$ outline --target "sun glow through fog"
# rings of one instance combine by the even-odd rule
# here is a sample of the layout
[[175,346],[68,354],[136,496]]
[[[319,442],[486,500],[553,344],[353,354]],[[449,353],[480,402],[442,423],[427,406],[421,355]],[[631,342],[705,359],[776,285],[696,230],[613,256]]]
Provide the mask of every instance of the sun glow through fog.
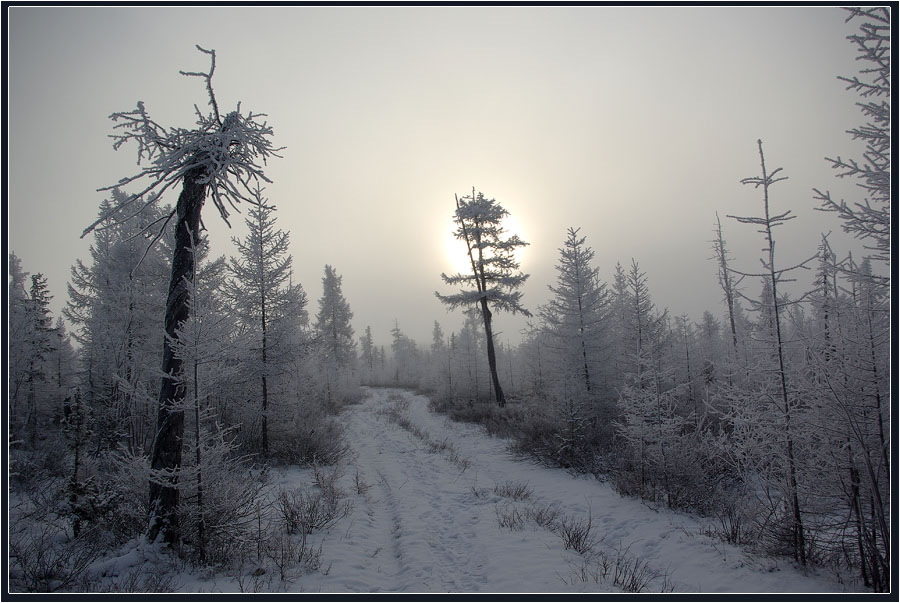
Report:
[[[445,265],[445,271],[449,274],[459,273],[468,275],[472,273],[472,266],[467,252],[467,248],[464,240],[456,238],[455,233],[457,227],[455,222],[450,222],[446,228],[444,244],[446,258]],[[504,229],[503,238],[505,239],[517,234],[523,240],[527,242],[527,238],[524,234],[520,224],[516,218],[508,214],[502,223]],[[519,247],[514,254],[516,261],[522,266],[526,248]]]

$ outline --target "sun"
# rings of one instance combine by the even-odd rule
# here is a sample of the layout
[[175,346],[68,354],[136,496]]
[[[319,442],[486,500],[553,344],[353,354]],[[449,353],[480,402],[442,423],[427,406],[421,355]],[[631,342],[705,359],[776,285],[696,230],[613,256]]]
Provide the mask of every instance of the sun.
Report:
[[[472,274],[472,269],[465,242],[455,237],[456,223],[451,221],[446,225],[444,237],[445,263],[445,271],[449,274]],[[517,234],[520,239],[527,241],[520,222],[510,214],[503,219],[502,225],[504,229],[504,239]],[[515,260],[522,266],[526,248],[519,247],[514,253]]]

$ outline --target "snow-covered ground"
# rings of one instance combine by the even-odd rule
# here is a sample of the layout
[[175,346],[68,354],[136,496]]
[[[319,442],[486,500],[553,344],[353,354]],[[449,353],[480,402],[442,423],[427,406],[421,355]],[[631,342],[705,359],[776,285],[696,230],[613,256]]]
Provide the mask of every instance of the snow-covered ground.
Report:
[[[503,440],[492,438],[477,426],[455,423],[429,411],[427,398],[401,390],[369,389],[363,402],[346,409],[342,416],[354,454],[345,463],[339,483],[354,505],[351,513],[318,537],[322,544],[322,568],[300,575],[286,586],[290,590],[309,592],[535,592],[622,592],[629,569],[639,568],[638,577],[646,592],[736,593],[841,592],[844,588],[831,576],[801,570],[788,561],[757,557],[704,534],[706,520],[661,509],[656,511],[637,499],[621,497],[607,484],[588,478],[575,478],[563,470],[547,468],[510,455]],[[532,518],[537,508],[557,511],[556,525],[565,520],[569,526],[591,522],[592,551],[581,554],[565,547],[558,528],[542,527]],[[238,591],[235,577],[181,574],[178,579],[181,590]],[[280,471],[276,481],[284,487],[309,486],[310,471],[293,469]],[[527,498],[512,497],[514,486],[526,486]],[[501,519],[515,525],[501,528]],[[394,408],[394,421],[386,410]]]

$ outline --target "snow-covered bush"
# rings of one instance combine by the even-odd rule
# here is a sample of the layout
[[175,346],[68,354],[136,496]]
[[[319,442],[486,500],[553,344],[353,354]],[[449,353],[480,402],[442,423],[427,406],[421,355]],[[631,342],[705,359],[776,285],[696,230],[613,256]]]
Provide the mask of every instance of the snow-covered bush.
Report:
[[272,424],[270,432],[271,458],[284,463],[303,465],[318,463],[329,465],[334,465],[346,457],[350,450],[349,444],[346,440],[343,427],[335,418],[327,415],[321,410],[310,409],[306,415],[300,409],[293,414],[288,423]]

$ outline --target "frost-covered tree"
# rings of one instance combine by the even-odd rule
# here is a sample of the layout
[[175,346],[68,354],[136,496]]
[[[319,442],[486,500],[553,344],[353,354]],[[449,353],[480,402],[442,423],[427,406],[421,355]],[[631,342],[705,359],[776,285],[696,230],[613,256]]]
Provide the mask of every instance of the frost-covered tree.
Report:
[[171,343],[177,340],[176,329],[189,315],[189,281],[194,270],[193,246],[200,238],[201,210],[208,196],[227,223],[229,208],[243,201],[252,202],[255,184],[267,180],[259,163],[278,155],[270,140],[272,131],[260,114],[242,113],[239,104],[235,110],[221,117],[212,85],[216,53],[197,46],[211,60],[208,72],[180,72],[186,76],[202,78],[206,85],[209,109],[205,114],[195,105],[196,123],[194,128],[164,127],[151,118],[141,101],[133,111],[114,113],[110,118],[115,122],[114,149],[131,142],[137,145],[140,171],[108,188],[135,186],[140,190],[131,194],[85,230],[86,235],[108,217],[124,218],[144,205],[155,204],[170,187],[181,185],[181,192],[175,207],[160,221],[162,225],[154,238],[161,238],[168,223],[175,221],[175,240],[165,317],[166,338],[163,343],[162,382],[158,399],[157,427],[151,454],[151,466],[157,478],[151,480],[148,538],[154,542],[160,535],[168,545],[177,545],[181,538],[177,515],[179,497],[178,472],[182,464],[182,446],[184,427],[182,361],[175,356]]
[[641,374],[630,374],[620,396],[621,420],[616,423],[617,433],[626,445],[625,458],[619,459],[620,463],[627,458],[625,466],[631,473],[630,479],[619,478],[620,487],[632,479],[638,480],[636,486],[626,487],[626,491],[633,488],[645,498],[664,500],[670,506],[677,506],[681,504],[677,482],[684,482],[682,476],[690,463],[683,461],[691,443],[691,415],[682,411],[678,399],[686,387],[682,385],[673,385],[673,372],[669,370],[659,370],[656,362],[650,362]]
[[[851,204],[843,200],[835,200],[829,191],[814,190],[823,210],[836,212],[843,222],[844,230],[869,243],[875,260],[884,263],[890,275],[891,218],[891,16],[889,7],[849,7],[847,21],[858,19],[859,32],[847,37],[857,49],[857,59],[864,67],[854,77],[838,76],[861,100],[856,103],[866,119],[866,123],[848,131],[853,140],[861,140],[866,146],[861,160],[849,158],[828,159],[839,178],[854,178],[865,192],[862,200]],[[873,276],[880,286],[887,287],[890,283],[890,276]]]
[[496,401],[501,407],[505,405],[505,398],[498,376],[492,324],[492,309],[530,316],[530,312],[522,306],[520,288],[529,276],[519,271],[519,265],[514,256],[515,250],[528,244],[515,235],[507,237],[501,221],[509,213],[494,199],[489,199],[473,189],[472,196],[457,197],[454,218],[457,227],[455,233],[456,238],[465,242],[469,261],[472,270],[470,274],[440,275],[447,285],[462,285],[462,289],[456,294],[442,295],[436,291],[435,295],[450,309],[478,306],[481,311],[487,345],[487,356]]
[[839,514],[850,519],[839,523],[817,519],[824,516],[816,512],[817,548],[850,561],[866,586],[883,592],[889,587],[890,561],[890,418],[885,406],[889,398],[889,331],[883,323],[889,319],[885,290],[872,280],[868,259],[857,267],[850,257],[838,263],[824,236],[811,300],[815,316],[803,326],[802,338],[806,345],[802,387],[814,393],[809,397],[807,414],[816,422],[814,461],[816,472],[812,489],[819,499],[832,500],[829,518]]
[[396,319],[391,332],[392,339],[391,346],[394,368],[393,382],[396,386],[418,386],[420,377],[419,370],[419,352],[416,342],[403,333]]
[[440,354],[444,351],[446,344],[443,331],[439,322],[435,320],[433,324],[431,350],[432,354]]
[[323,291],[322,297],[318,300],[319,310],[316,316],[316,330],[327,364],[338,370],[345,370],[353,367],[356,357],[356,344],[354,338],[354,331],[351,323],[353,313],[342,291],[342,278],[331,265],[326,265],[324,270],[325,274],[322,279]]
[[[164,236],[149,250],[141,233],[161,218],[167,209],[148,205],[126,220],[105,219],[94,231],[89,261],[76,260],[68,286],[68,301],[62,312],[74,327],[73,336],[80,345],[79,353],[81,365],[79,384],[85,411],[91,413],[92,431],[99,449],[115,449],[122,445],[134,454],[149,450],[155,434],[155,399],[158,392],[159,349],[163,339],[162,332],[168,270],[166,255],[171,254],[171,232]],[[124,194],[114,189],[111,200],[103,200],[99,213],[106,216],[115,204],[124,200]]]
[[41,273],[31,274],[31,285],[26,307],[25,347],[27,354],[27,361],[25,373],[25,380],[27,387],[27,400],[24,424],[29,430],[33,442],[35,437],[40,415],[46,415],[48,409],[44,408],[46,401],[46,384],[51,378],[48,362],[58,342],[54,334],[53,322],[49,307],[51,297],[47,285],[47,279]]
[[449,386],[448,381],[452,380],[450,358],[448,352],[448,339],[445,335],[443,329],[438,321],[433,321],[431,345],[422,359],[422,369],[424,374],[420,378],[421,384],[434,391],[445,391],[449,394]]
[[621,328],[626,354],[625,375],[634,374],[638,384],[642,383],[642,375],[653,361],[657,361],[662,357],[661,349],[664,327],[667,317],[667,311],[658,312],[651,297],[646,274],[641,270],[637,261],[632,259],[631,268],[624,275],[624,283],[619,283],[617,274],[616,296],[618,309],[624,322]]
[[601,403],[610,390],[608,360],[611,341],[609,334],[611,299],[605,283],[600,281],[598,269],[591,264],[595,253],[585,244],[586,238],[578,236],[579,229],[569,227],[564,245],[559,250],[556,284],[548,286],[553,295],[547,303],[539,308],[540,332],[537,351],[531,344],[531,351],[542,355],[536,359],[542,378],[546,376],[547,416],[556,426],[557,432],[549,450],[554,460],[562,465],[594,471],[596,446],[602,440],[605,445],[611,439],[610,406]]
[[[34,445],[38,425],[59,412],[63,385],[61,376],[63,347],[66,343],[64,331],[54,327],[49,305],[51,299],[46,278],[40,273],[30,275],[22,270],[21,261],[14,253],[10,253],[8,290],[9,338],[8,358],[10,429],[15,438],[22,435],[18,429],[27,428],[30,443]],[[69,373],[70,369],[67,365],[64,372]]]
[[791,552],[797,561],[805,565],[807,561],[807,551],[800,500],[797,465],[798,461],[795,446],[798,428],[796,415],[801,401],[788,385],[788,368],[786,364],[785,336],[782,323],[786,302],[779,294],[779,285],[790,280],[788,273],[803,266],[813,258],[791,267],[779,268],[776,263],[773,229],[794,218],[790,210],[777,214],[770,212],[769,187],[787,178],[777,175],[783,168],[767,171],[761,140],[757,140],[762,175],[743,179],[741,183],[762,189],[763,203],[763,212],[761,216],[729,216],[741,223],[757,225],[764,237],[766,257],[761,259],[764,273],[737,272],[743,276],[751,276],[763,279],[763,296],[756,306],[762,313],[762,339],[769,347],[771,360],[763,369],[765,375],[775,377],[762,379],[763,396],[772,402],[778,417],[777,422],[780,429],[781,451],[784,466],[781,475],[785,499],[790,510]]
[[546,391],[545,374],[547,363],[547,351],[542,330],[538,327],[529,323],[528,327],[523,334],[524,338],[519,347],[523,367],[525,375],[525,382],[522,390],[536,397],[543,397]]
[[367,381],[372,381],[374,375],[376,355],[377,350],[374,346],[371,329],[367,324],[364,335],[359,340],[360,346],[362,367],[365,372]]
[[18,419],[20,411],[20,393],[24,394],[30,351],[27,345],[26,336],[30,327],[28,323],[29,317],[29,301],[26,285],[28,278],[28,273],[22,270],[21,261],[12,251],[9,255],[8,288],[8,373],[9,381],[8,398],[10,411],[12,418]]
[[728,266],[730,258],[722,232],[721,223],[717,212],[716,237],[712,242],[718,269],[718,281],[722,290],[728,316],[733,350],[737,352],[738,344],[738,329],[735,315],[736,311],[737,295],[735,277]]
[[456,388],[459,393],[465,392],[477,398],[481,396],[481,383],[479,367],[479,349],[483,346],[484,336],[483,330],[479,327],[483,324],[478,308],[471,307],[464,311],[465,320],[462,328],[455,339],[455,349],[459,351],[454,356],[453,373],[458,376],[453,379],[460,385]]
[[594,256],[593,250],[585,244],[586,237],[578,237],[579,229],[569,227],[563,247],[559,249],[560,257],[557,266],[557,286],[548,286],[554,297],[538,310],[543,326],[550,339],[549,343],[561,357],[562,364],[567,370],[563,378],[569,380],[573,378],[583,383],[585,392],[596,390],[602,376],[601,354],[605,348],[606,324],[609,318],[611,299],[605,283],[600,281],[598,269],[591,264]]
[[212,399],[227,397],[227,390],[234,386],[239,367],[231,360],[239,356],[240,343],[234,337],[238,321],[223,295],[228,267],[224,256],[207,262],[208,242],[204,237],[194,249],[195,271],[190,283],[189,318],[179,325],[173,345],[174,352],[188,368],[181,377],[188,392],[185,407],[188,411],[186,444],[191,453],[185,462],[179,487],[193,504],[182,504],[182,516],[186,519],[187,529],[195,535],[196,550],[200,561],[205,560],[209,541],[216,539],[216,533],[231,529],[222,522],[231,507],[219,501],[224,484],[215,482],[223,473],[235,468],[235,462],[230,465],[225,459],[237,456],[230,428],[222,424]]
[[232,257],[228,263],[229,281],[228,291],[233,310],[242,324],[244,340],[249,349],[249,357],[245,358],[245,368],[259,384],[260,416],[260,448],[264,457],[269,457],[269,431],[268,427],[271,378],[296,355],[290,348],[296,331],[307,320],[305,315],[306,295],[301,286],[291,282],[292,256],[288,253],[289,233],[276,228],[275,206],[268,204],[258,188],[254,193],[254,202],[245,221],[249,232],[244,240],[232,238],[238,252],[238,257]]

